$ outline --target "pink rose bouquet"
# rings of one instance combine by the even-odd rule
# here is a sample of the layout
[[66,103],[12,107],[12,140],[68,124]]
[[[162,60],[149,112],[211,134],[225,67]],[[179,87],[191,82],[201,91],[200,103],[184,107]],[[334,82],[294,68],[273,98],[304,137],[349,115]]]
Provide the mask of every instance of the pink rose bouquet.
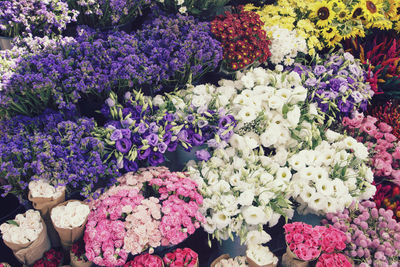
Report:
[[352,118],[344,117],[342,123],[343,125],[350,135],[357,139],[357,141],[362,142],[368,147],[371,160],[371,167],[375,176],[384,177],[392,176],[395,182],[400,185],[400,147],[398,138],[392,134],[393,128],[389,125],[383,122],[379,122],[377,118],[370,116],[364,117],[363,113],[355,113]]
[[321,237],[325,231],[325,227],[316,227],[314,228],[310,225],[300,222],[296,222],[284,225],[285,233],[285,238],[290,250],[301,260],[309,261],[315,259],[320,255],[321,245]]
[[178,249],[171,253],[167,253],[164,257],[163,259],[166,267],[181,267],[183,266],[190,267],[198,266],[198,254],[189,248],[185,248],[183,249]]
[[342,231],[332,227],[328,227],[330,228],[325,228],[321,241],[321,248],[323,252],[332,253],[336,251],[341,251],[345,249],[346,247],[346,242],[347,238],[346,234]]
[[134,255],[141,253],[147,249],[153,247],[173,245],[179,244],[195,231],[205,219],[198,208],[202,203],[203,199],[198,191],[196,183],[190,179],[186,173],[176,172],[170,172],[166,167],[151,167],[141,169],[136,173],[128,173],[118,179],[118,185],[113,186],[96,200],[91,203],[91,212],[89,216],[84,238],[86,245],[86,255],[88,259],[98,265],[107,266],[123,265],[126,261],[129,253]]
[[349,260],[344,254],[340,253],[334,253],[328,254],[330,253],[325,253],[320,256],[316,265],[316,267],[330,267],[334,266],[347,267],[351,267],[352,265]]
[[146,253],[146,254],[139,255],[134,258],[135,259],[123,265],[125,267],[161,267],[163,266],[163,262],[161,258],[157,256]]

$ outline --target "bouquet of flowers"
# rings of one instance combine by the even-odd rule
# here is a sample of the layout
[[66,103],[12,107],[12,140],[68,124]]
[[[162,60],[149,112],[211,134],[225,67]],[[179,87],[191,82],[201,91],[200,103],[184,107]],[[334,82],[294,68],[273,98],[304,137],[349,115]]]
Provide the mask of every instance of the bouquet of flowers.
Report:
[[4,194],[13,193],[21,199],[26,199],[28,194],[27,190],[29,182],[33,180],[45,180],[55,187],[66,186],[67,190],[79,188],[84,196],[90,195],[96,187],[104,186],[118,174],[115,166],[112,162],[108,165],[102,162],[102,155],[103,143],[92,137],[91,133],[95,125],[93,120],[83,118],[76,121],[63,121],[63,115],[52,112],[47,112],[40,116],[32,118],[20,116],[0,123],[3,127],[4,131],[0,137],[0,175],[6,179],[6,185],[3,185]]
[[109,154],[109,158],[116,158],[118,168],[123,168],[127,171],[136,171],[139,166],[157,166],[165,161],[164,153],[168,151],[175,151],[178,145],[189,151],[196,146],[200,146],[216,139],[225,140],[229,139],[230,135],[225,133],[234,127],[235,120],[229,116],[230,121],[226,121],[227,116],[223,116],[203,106],[198,105],[195,101],[191,106],[184,105],[183,99],[175,95],[169,95],[163,98],[159,95],[152,100],[144,96],[139,92],[125,93],[123,104],[119,104],[116,94],[111,93],[106,105],[102,110],[109,120],[104,127],[95,129],[96,137],[105,143],[105,151]]
[[[128,262],[123,265],[125,267],[160,267],[164,266],[163,262],[161,258],[155,255],[150,255],[152,254],[144,253],[146,254],[142,254],[135,257],[134,260]],[[184,265],[180,265],[178,266],[182,266]]]
[[247,249],[246,253],[247,263],[248,261],[250,266],[258,267],[265,266],[276,267],[278,263],[278,258],[270,251],[268,247],[260,245],[254,245],[256,246],[251,246]]
[[43,258],[42,258],[34,263],[33,267],[53,267],[60,266],[63,260],[64,256],[63,257],[63,252],[55,249],[51,249],[44,253]]
[[32,199],[37,198],[48,198],[57,199],[61,197],[65,194],[65,188],[66,187],[62,186],[55,187],[49,183],[49,182],[42,179],[40,180],[36,180],[29,182],[28,188],[29,188],[30,195]]
[[229,255],[225,254],[215,260],[211,266],[212,267],[245,267],[250,266],[247,264],[246,257],[244,256],[238,256],[234,258],[230,258]]
[[22,264],[31,265],[42,257],[45,252],[49,250],[51,246],[50,241],[47,235],[46,225],[44,223],[39,212],[31,209],[24,214],[18,214],[14,220],[10,220],[0,225],[0,229],[4,243],[13,251],[14,255]]
[[178,249],[170,253],[165,254],[163,260],[166,267],[178,267],[183,266],[194,267],[198,267],[199,263],[198,254],[189,248],[185,248],[183,249]]
[[391,183],[392,182],[388,182],[386,183],[382,183],[377,185],[377,189],[376,193],[374,197],[374,201],[378,209],[382,208],[386,210],[390,209],[391,210],[393,211],[393,218],[400,222],[400,189],[399,185]]
[[51,213],[51,217],[54,225],[60,228],[65,228],[65,229],[78,227],[82,225],[86,219],[89,214],[90,210],[88,205],[84,204],[79,201],[70,201],[64,205],[59,205],[52,209]]
[[373,201],[363,201],[357,205],[354,203],[347,209],[342,212],[327,215],[327,220],[323,220],[324,225],[329,222],[336,228],[346,233],[347,239],[346,243],[345,254],[354,260],[356,266],[365,267],[374,265],[391,265],[397,263],[400,251],[400,236],[398,232],[400,229],[400,224],[393,217],[393,210],[386,210],[382,208],[378,209]]
[[316,267],[323,267],[336,266],[351,267],[354,265],[349,261],[348,257],[341,253],[323,253],[319,258],[317,262]]
[[77,19],[78,23],[88,25],[91,27],[103,27],[121,25],[131,21],[138,16],[142,15],[141,11],[145,6],[150,4],[151,0],[111,1],[102,0],[100,1],[83,1],[67,0],[68,5],[71,10],[76,10],[79,15]]
[[235,71],[252,65],[253,64],[265,62],[271,54],[268,48],[270,42],[266,37],[266,32],[262,29],[263,23],[257,14],[251,11],[244,11],[242,6],[236,8],[235,13],[226,12],[225,15],[218,15],[211,23],[211,31],[221,43],[224,52],[223,59],[223,68],[229,71]]
[[270,37],[271,43],[269,47],[271,54],[269,61],[274,64],[282,64],[286,66],[291,66],[295,62],[295,58],[302,54],[307,54],[308,50],[306,41],[304,37],[298,35],[297,30],[289,30],[285,28],[281,28],[278,26],[273,26],[271,27],[265,28],[268,35]]
[[140,169],[136,174],[128,173],[119,178],[119,185],[112,187],[91,204],[91,210],[85,232],[84,239],[86,246],[86,255],[88,259],[98,265],[121,265],[125,263],[129,253],[135,255],[151,247],[174,245],[178,244],[192,234],[200,227],[200,223],[205,221],[198,208],[203,199],[197,191],[197,185],[184,173],[176,173],[170,172],[164,167],[157,168]]
[[400,184],[400,147],[398,144],[398,138],[394,135],[392,133],[393,128],[384,122],[379,122],[377,118],[370,116],[364,117],[363,113],[355,113],[351,119],[347,117],[343,118],[342,124],[349,133],[351,135],[368,146],[371,160],[371,166],[375,176],[380,177],[392,177],[394,182]]
[[367,109],[368,102],[374,94],[370,86],[366,81],[367,74],[363,69],[359,60],[355,59],[350,53],[339,50],[339,51],[321,58],[317,57],[314,64],[310,68],[299,64],[294,67],[294,71],[297,71],[302,77],[304,82],[304,86],[311,91],[310,98],[312,101],[316,102],[322,111],[334,117],[340,117],[347,116],[353,112],[360,109],[364,111]]
[[392,132],[390,132],[398,138],[400,138],[400,109],[398,106],[391,102],[385,102],[380,105],[375,105],[375,107],[371,108],[370,112],[371,116],[376,118],[381,122],[383,122],[387,124],[392,127]]
[[15,37],[19,35],[49,35],[55,32],[61,33],[66,28],[67,24],[76,20],[78,12],[74,10],[69,10],[65,1],[59,0],[34,0],[14,1],[4,0],[0,2],[0,36]]

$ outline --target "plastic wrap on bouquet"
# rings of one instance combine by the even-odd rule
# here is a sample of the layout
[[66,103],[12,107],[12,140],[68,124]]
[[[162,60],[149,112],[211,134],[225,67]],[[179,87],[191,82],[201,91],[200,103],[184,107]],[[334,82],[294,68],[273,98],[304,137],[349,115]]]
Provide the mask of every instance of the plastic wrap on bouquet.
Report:
[[24,244],[17,244],[3,240],[6,245],[12,250],[15,256],[22,264],[26,265],[30,265],[43,257],[43,254],[51,248],[51,244],[49,238],[47,234],[47,230],[46,225],[42,218],[41,221],[43,228],[37,239],[28,243]]
[[92,266],[92,262],[90,261],[79,260],[75,257],[74,256],[74,255],[71,250],[70,253],[70,266],[73,267],[88,267]]
[[306,267],[310,266],[311,261],[305,261],[300,259],[287,247],[286,253],[282,256],[282,266],[285,267]]
[[[69,251],[71,248],[73,243],[83,237],[85,226],[88,220],[87,216],[84,222],[83,222],[81,226],[72,228],[62,228],[58,227],[52,222],[54,228],[58,234],[61,241],[61,244],[65,251]],[[64,206],[68,204],[70,202],[79,202],[86,205],[87,204],[82,201],[74,200],[68,200],[54,207],[52,208],[54,208],[58,206]]]
[[30,191],[27,198],[31,201],[34,208],[35,209],[39,211],[46,225],[49,238],[53,247],[57,247],[60,246],[60,240],[56,230],[54,229],[53,224],[50,217],[50,210],[57,205],[65,201],[65,189],[58,198],[50,197],[52,198],[36,197],[32,197],[31,193]]

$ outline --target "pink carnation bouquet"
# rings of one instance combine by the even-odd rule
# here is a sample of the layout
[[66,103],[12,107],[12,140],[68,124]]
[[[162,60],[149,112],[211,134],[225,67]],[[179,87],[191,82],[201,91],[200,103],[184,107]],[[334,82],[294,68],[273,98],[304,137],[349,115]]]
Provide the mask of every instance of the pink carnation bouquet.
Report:
[[173,252],[169,253],[166,254],[163,259],[165,264],[165,266],[170,267],[182,267],[180,266],[193,267],[198,266],[198,254],[189,248],[185,248],[183,249],[178,249]]
[[180,243],[197,230],[205,219],[198,208],[204,200],[198,191],[196,183],[189,178],[187,173],[179,172],[170,172],[166,167],[150,167],[141,169],[136,173],[128,173],[118,179],[118,184],[112,187],[91,204],[91,210],[85,232],[84,238],[86,246],[86,255],[88,259],[98,265],[105,266],[123,265],[126,261],[129,254],[136,255],[152,247],[175,245]]
[[161,267],[163,266],[163,262],[161,258],[157,256],[146,253],[137,256],[131,261],[123,265],[125,267]]
[[377,118],[370,116],[364,117],[364,114],[355,112],[352,118],[344,117],[342,123],[343,125],[350,135],[357,139],[357,141],[364,143],[368,148],[371,160],[371,167],[375,176],[384,177],[393,177],[395,183],[400,184],[400,147],[398,138],[392,134],[393,128],[384,122],[379,122]]

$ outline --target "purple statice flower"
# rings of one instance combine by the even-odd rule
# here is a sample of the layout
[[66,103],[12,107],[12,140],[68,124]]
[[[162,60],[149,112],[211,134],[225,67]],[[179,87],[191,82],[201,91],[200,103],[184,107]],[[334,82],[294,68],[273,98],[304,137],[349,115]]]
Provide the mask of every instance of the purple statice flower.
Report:
[[16,1],[12,0],[2,0],[0,3],[0,35],[3,36],[14,37],[20,35],[49,35],[53,33],[61,33],[66,27],[68,23],[76,21],[78,12],[74,10],[70,10],[64,0],[20,0]]
[[95,125],[94,121],[84,118],[73,120],[58,113],[46,111],[43,115],[31,118],[20,116],[15,117],[8,121],[0,121],[0,128],[5,130],[0,134],[0,174],[5,180],[4,194],[13,193],[22,199],[27,199],[27,186],[30,181],[42,179],[48,180],[54,185],[66,185],[68,190],[81,190],[81,194],[86,197],[96,190],[102,184],[114,183],[114,178],[119,175],[113,160],[108,163],[103,163],[104,149],[104,144],[92,136],[91,132]]

